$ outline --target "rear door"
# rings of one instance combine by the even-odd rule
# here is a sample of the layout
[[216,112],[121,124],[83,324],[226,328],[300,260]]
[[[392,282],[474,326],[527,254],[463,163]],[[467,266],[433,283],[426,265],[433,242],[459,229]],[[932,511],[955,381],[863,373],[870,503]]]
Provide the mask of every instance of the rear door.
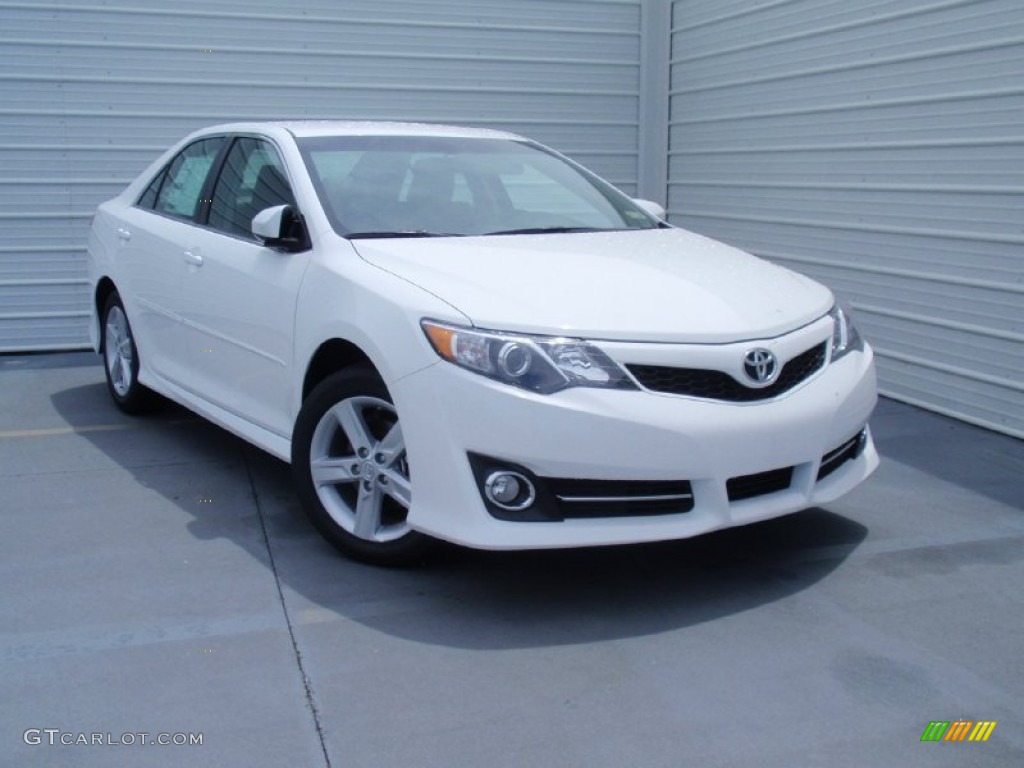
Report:
[[141,358],[149,370],[180,385],[188,380],[188,363],[186,359],[182,321],[182,282],[197,230],[194,219],[201,207],[202,193],[224,140],[223,136],[197,140],[182,149],[154,179],[135,205],[124,209],[118,232],[119,287],[137,338]]

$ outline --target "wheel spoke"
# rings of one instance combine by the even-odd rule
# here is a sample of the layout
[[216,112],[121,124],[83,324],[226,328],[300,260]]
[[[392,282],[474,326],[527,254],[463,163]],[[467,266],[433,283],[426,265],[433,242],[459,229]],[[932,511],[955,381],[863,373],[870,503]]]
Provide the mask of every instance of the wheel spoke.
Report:
[[355,516],[354,535],[367,540],[375,540],[380,525],[382,506],[382,496],[376,484],[370,484],[368,491],[366,485],[362,483],[360,487]]
[[385,493],[407,509],[408,509],[411,503],[411,484],[409,479],[394,470],[389,470],[383,474],[387,479],[387,483],[380,486],[384,493]]
[[105,349],[108,365],[112,367],[119,356],[121,341],[113,324],[109,322],[106,330]]
[[119,356],[120,369],[121,369],[120,383],[126,392],[130,386],[131,382],[131,373],[130,360],[122,356]]
[[401,424],[397,421],[375,448],[374,452],[384,455],[384,465],[390,465],[401,455],[404,450],[404,441],[402,433]]
[[357,453],[362,449],[369,450],[375,441],[369,431],[362,416],[361,409],[350,399],[337,404],[332,408],[332,413],[351,444],[353,451]]
[[319,486],[358,482],[358,476],[353,476],[351,469],[357,459],[353,457],[336,458],[325,457],[311,460],[311,470],[314,483]]
[[107,341],[108,345],[105,356],[107,369],[111,376],[112,380],[116,381],[119,370],[119,359],[117,355],[110,351],[109,340]]

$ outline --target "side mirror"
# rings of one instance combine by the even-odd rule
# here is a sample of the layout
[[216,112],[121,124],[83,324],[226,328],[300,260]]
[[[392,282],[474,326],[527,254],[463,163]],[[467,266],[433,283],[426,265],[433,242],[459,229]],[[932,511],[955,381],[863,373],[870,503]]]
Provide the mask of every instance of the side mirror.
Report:
[[278,205],[262,210],[253,217],[251,225],[251,233],[262,241],[265,246],[288,251],[302,251],[309,247],[308,235],[302,218],[288,205]]
[[634,203],[643,210],[656,218],[660,221],[665,221],[666,217],[666,209],[658,203],[649,200],[639,199],[633,199]]

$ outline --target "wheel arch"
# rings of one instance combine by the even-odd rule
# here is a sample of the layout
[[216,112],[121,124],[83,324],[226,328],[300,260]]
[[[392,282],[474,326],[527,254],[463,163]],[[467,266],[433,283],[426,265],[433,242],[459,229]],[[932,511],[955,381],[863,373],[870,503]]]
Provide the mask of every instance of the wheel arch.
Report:
[[339,338],[332,338],[321,343],[309,360],[303,379],[300,403],[305,401],[317,385],[329,376],[351,366],[359,364],[368,364],[380,375],[379,369],[362,348],[350,341]]
[[118,292],[114,283],[108,276],[104,276],[97,281],[93,297],[94,312],[92,321],[95,325],[96,340],[96,351],[102,354],[104,345],[104,335],[102,331],[103,313],[106,304],[110,296],[114,293]]

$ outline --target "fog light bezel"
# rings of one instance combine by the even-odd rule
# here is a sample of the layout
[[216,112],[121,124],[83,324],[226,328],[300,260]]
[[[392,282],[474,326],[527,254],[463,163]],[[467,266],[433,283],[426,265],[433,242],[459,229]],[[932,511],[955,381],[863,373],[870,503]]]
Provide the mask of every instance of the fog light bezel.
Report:
[[[512,461],[484,455],[469,451],[467,456],[481,503],[491,517],[503,521],[519,523],[557,523],[562,521],[556,501],[550,492],[544,479],[538,476],[527,467]],[[494,502],[486,491],[486,480],[495,473],[503,472],[523,476],[534,490],[535,496],[530,505],[517,509],[511,509]]]
[[[488,502],[502,509],[513,512],[519,512],[529,509],[537,499],[537,491],[535,485],[527,476],[520,472],[508,469],[494,469],[487,474],[484,483],[484,493]],[[520,491],[513,502],[503,502],[495,494],[494,486],[502,477],[510,477],[520,485]]]

